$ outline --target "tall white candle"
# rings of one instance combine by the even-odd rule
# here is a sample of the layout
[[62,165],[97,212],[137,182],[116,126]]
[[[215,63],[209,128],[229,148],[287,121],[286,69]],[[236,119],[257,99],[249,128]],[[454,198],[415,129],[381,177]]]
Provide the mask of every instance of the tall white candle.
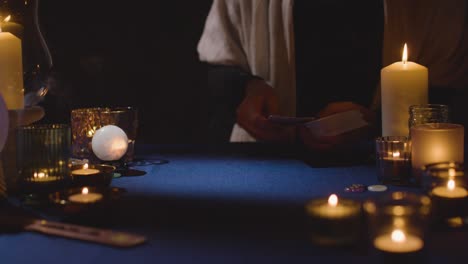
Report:
[[21,40],[9,32],[2,32],[0,27],[0,93],[2,94],[8,109],[20,109],[24,108],[23,72],[22,57]]
[[382,123],[382,132],[383,136],[408,136],[409,132],[408,124],[409,114],[409,108],[411,105],[428,104],[428,69],[421,65],[407,60],[407,48],[405,44],[401,62],[396,62],[386,67],[381,70],[381,89]]

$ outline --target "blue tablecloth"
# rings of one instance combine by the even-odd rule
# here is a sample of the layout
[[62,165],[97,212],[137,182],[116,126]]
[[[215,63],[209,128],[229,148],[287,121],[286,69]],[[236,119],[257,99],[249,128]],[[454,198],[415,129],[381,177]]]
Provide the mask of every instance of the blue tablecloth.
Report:
[[[137,151],[137,160],[141,160],[140,166],[133,167],[139,176],[127,176],[114,179],[111,186],[123,188],[127,191],[120,200],[105,210],[84,216],[63,216],[62,221],[89,225],[142,234],[148,236],[148,242],[135,248],[122,249],[28,232],[0,234],[0,263],[225,263],[333,263],[353,261],[378,262],[382,260],[380,256],[373,253],[364,241],[360,244],[349,248],[329,248],[317,247],[309,241],[303,220],[303,206],[309,199],[327,196],[335,192],[338,196],[360,200],[376,198],[386,193],[373,192],[349,193],[344,191],[345,187],[355,183],[368,185],[377,184],[376,168],[372,162],[331,166],[314,166],[298,157],[291,149],[259,149],[255,146],[180,146],[138,146]],[[468,231],[464,229],[443,229],[434,231],[426,247],[425,263],[450,262],[459,256],[468,257]],[[419,192],[417,188],[389,186],[388,192],[400,190]]]

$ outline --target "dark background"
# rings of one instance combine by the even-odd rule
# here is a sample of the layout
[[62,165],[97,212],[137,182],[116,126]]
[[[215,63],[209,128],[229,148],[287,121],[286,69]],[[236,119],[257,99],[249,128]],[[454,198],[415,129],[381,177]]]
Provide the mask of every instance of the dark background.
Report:
[[[41,0],[39,14],[40,24],[54,60],[54,77],[58,90],[56,98],[47,98],[44,103],[46,107],[46,120],[50,122],[69,121],[71,109],[84,107],[105,106],[133,106],[139,109],[139,128],[137,141],[141,143],[193,143],[210,141],[209,115],[214,111],[208,84],[208,66],[199,61],[196,49],[212,0],[135,1],[85,0],[75,1]],[[369,92],[377,84],[380,68],[380,53],[382,14],[381,1],[374,0],[358,2],[343,0],[328,0],[308,1],[311,10],[310,37],[316,39],[313,49],[317,50],[316,59],[308,63],[317,86],[327,89],[331,81],[337,86],[356,87],[366,86]],[[353,76],[353,78],[336,78],[340,76]]]
[[54,61],[54,70],[58,86],[67,96],[52,103],[68,104],[55,110],[51,106],[45,116],[52,121],[70,119],[67,109],[96,106],[133,106],[139,109],[139,124],[138,141],[160,143],[201,141],[203,137],[207,116],[206,66],[199,62],[196,47],[202,31],[205,19],[212,0],[182,1],[101,1],[83,0],[77,1],[44,0],[40,3],[39,20]]

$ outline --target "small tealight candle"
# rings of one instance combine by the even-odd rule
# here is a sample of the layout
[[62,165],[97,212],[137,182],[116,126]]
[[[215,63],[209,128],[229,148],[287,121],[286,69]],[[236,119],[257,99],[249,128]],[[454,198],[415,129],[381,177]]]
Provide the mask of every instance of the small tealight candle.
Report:
[[86,164],[84,164],[82,169],[77,169],[72,171],[72,174],[75,175],[95,175],[100,173],[99,169],[89,168],[89,166],[86,162]]
[[447,183],[447,186],[442,186],[436,187],[432,190],[432,194],[436,196],[447,198],[464,198],[468,196],[468,192],[465,188],[456,186],[454,180],[450,179]]
[[60,180],[60,177],[54,176],[49,176],[47,173],[43,172],[35,172],[33,175],[33,177],[29,179],[31,182],[35,182],[39,183],[39,182],[43,183],[50,182],[54,182]]
[[100,160],[107,161],[115,161],[121,159],[125,154],[127,150],[128,146],[128,138],[126,134],[122,129],[117,126],[113,125],[106,125],[95,132],[92,139],[92,149],[94,153]]
[[103,198],[103,195],[99,193],[95,193],[91,192],[90,194],[88,187],[84,187],[81,193],[71,195],[68,199],[69,199],[69,201],[77,203],[84,203],[86,204],[93,203],[97,202]]
[[424,244],[423,240],[419,237],[406,233],[402,230],[398,229],[394,229],[391,233],[388,233],[377,236],[374,241],[374,246],[378,249],[386,252],[393,253],[407,253],[416,252],[422,249]]
[[[436,217],[440,220],[444,220],[449,219],[455,217],[468,216],[468,191],[462,184],[464,176],[449,177],[446,184],[444,185],[435,186],[430,192],[433,201],[435,213]],[[459,183],[457,186],[457,180]]]
[[312,241],[318,244],[325,245],[332,245],[351,244],[356,240],[359,234],[360,222],[360,204],[354,201],[346,199],[339,199],[336,194],[332,194],[326,199],[318,199],[310,201],[306,206],[306,211],[309,217],[311,234]]

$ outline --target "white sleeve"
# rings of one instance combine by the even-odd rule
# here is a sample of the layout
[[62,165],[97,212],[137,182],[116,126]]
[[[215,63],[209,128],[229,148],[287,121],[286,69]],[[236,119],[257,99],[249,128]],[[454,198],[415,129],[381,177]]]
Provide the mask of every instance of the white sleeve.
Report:
[[248,71],[249,68],[245,52],[242,46],[242,38],[243,38],[240,1],[246,1],[244,0],[214,0],[206,20],[203,32],[197,46],[197,49],[200,61],[201,61],[213,64],[230,65],[234,65],[239,66]]

